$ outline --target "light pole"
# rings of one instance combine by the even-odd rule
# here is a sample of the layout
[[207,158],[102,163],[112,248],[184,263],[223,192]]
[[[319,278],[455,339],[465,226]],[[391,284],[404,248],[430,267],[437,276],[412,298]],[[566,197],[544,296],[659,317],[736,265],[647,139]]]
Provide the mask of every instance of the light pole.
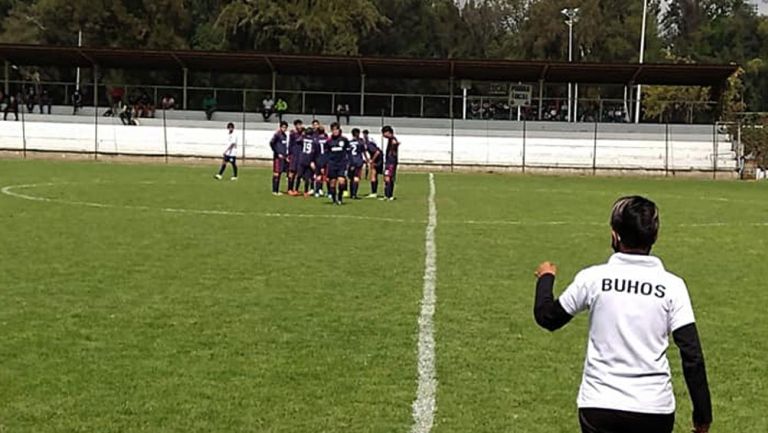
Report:
[[[644,59],[645,42],[646,28],[647,18],[648,0],[644,0],[642,23],[640,46],[639,60],[639,64],[643,65]],[[637,97],[635,111],[635,123],[640,123],[641,109],[642,87],[643,86],[639,85],[637,87]]]
[[[578,18],[579,8],[565,8],[560,12],[567,18],[565,22],[569,29],[569,38],[568,59],[569,63],[573,61],[573,29],[576,22],[578,22]],[[568,116],[568,122],[572,122],[572,117],[573,103],[572,96],[573,94],[572,89],[573,85],[569,81],[568,86],[568,108],[567,112]]]

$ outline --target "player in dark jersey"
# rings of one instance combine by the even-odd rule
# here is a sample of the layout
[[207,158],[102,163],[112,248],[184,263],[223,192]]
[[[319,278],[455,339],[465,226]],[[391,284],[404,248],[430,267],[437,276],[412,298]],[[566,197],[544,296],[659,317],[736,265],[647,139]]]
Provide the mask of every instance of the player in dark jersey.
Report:
[[394,193],[398,161],[399,148],[400,144],[394,135],[394,129],[390,126],[384,126],[382,129],[382,135],[386,141],[385,162],[384,178],[385,184],[385,200],[394,200]]
[[331,125],[332,135],[325,145],[325,149],[328,156],[328,174],[330,194],[334,204],[342,205],[343,199],[343,194],[346,187],[346,176],[348,168],[348,155],[350,148],[350,144],[347,138],[342,135],[342,131],[338,123],[334,121]]
[[349,159],[349,167],[347,175],[350,187],[350,197],[355,200],[359,199],[358,194],[359,185],[363,167],[366,161],[366,147],[363,140],[360,136],[360,131],[357,127],[352,130],[352,138],[348,141],[350,142]]
[[310,188],[314,189],[314,166],[315,154],[317,150],[315,143],[315,131],[311,128],[307,128],[303,131],[302,144],[302,148],[298,158],[298,167],[296,185],[297,191],[299,188],[301,180],[304,182],[304,196],[306,197],[310,196]]
[[286,133],[288,126],[287,122],[280,122],[280,126],[271,139],[270,144],[273,154],[273,167],[272,190],[273,195],[281,195],[279,188],[280,181],[282,174],[285,170],[285,166],[287,161],[287,152],[288,138]]
[[329,155],[326,151],[325,145],[329,138],[325,131],[324,127],[318,123],[319,127],[315,130],[316,134],[315,138],[319,146],[319,150],[316,154],[315,166],[315,177],[316,183],[315,194],[318,198],[323,196],[323,185],[325,184],[329,199],[331,197],[330,192],[328,178],[328,159]]
[[365,144],[368,163],[368,170],[371,187],[371,192],[368,196],[368,198],[376,198],[378,193],[379,175],[383,174],[384,170],[384,159],[380,148],[378,147],[373,139],[369,137],[369,130],[363,130],[363,140]]
[[290,132],[288,142],[289,167],[288,194],[292,196],[299,195],[298,190],[298,180],[297,175],[300,155],[303,144],[303,123],[300,119],[294,120],[294,129]]

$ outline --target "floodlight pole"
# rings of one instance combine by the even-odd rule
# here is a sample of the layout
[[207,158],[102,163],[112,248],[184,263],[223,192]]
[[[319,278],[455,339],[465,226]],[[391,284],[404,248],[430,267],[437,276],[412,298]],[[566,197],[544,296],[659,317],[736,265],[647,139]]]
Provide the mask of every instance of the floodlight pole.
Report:
[[[568,60],[570,64],[573,60],[573,28],[578,19],[579,8],[564,8],[561,12],[567,19],[565,22],[569,29],[569,37]],[[568,122],[573,122],[573,96],[572,91],[573,85],[570,81],[568,84],[568,108],[567,112],[568,116]]]
[[[639,64],[643,65],[644,59],[646,28],[647,18],[648,0],[644,0],[642,23],[640,46],[639,60]],[[637,93],[635,113],[635,123],[640,123],[641,109],[642,87],[643,86],[639,85],[637,87]]]
[[[80,91],[80,85],[81,71],[80,67],[77,67],[76,72],[76,84],[75,82],[76,87],[76,91]],[[82,47],[82,30],[78,30],[78,47]]]

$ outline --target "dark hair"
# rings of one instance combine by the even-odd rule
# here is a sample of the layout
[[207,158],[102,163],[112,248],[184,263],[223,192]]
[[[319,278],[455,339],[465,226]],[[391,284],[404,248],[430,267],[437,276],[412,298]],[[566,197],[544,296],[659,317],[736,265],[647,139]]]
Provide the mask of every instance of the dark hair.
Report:
[[382,131],[382,134],[387,133],[387,132],[392,133],[394,132],[392,127],[388,125],[386,126],[384,126],[381,131]]
[[364,135],[368,135],[369,134],[369,130],[366,129],[362,131]]
[[230,122],[227,124],[227,128],[233,128],[235,127],[234,123]]
[[330,124],[330,128],[331,130],[336,129],[340,129],[340,124],[338,122],[334,122]]
[[360,133],[360,129],[356,128],[353,128],[351,131],[352,135],[355,136],[359,135]]
[[288,123],[285,121],[281,121],[280,123],[280,127],[288,127]]
[[295,120],[294,120],[293,124],[294,126],[303,125],[303,121],[301,119],[297,119]]
[[643,197],[637,196],[626,196],[616,201],[612,210],[610,223],[612,228],[618,236],[620,244],[631,249],[650,250],[657,239],[659,228],[659,211],[655,203]]

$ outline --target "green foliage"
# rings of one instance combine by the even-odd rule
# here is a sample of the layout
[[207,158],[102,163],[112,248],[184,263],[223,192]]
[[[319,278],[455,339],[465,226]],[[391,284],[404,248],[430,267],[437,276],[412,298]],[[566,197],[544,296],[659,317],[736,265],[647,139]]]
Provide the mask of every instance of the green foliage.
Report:
[[357,54],[360,39],[371,32],[376,26],[384,24],[375,5],[370,0],[283,1],[279,2],[268,0],[236,0],[225,6],[218,18],[217,23],[231,35],[236,47],[241,48],[290,53],[340,54],[347,55]]
[[744,145],[744,153],[760,167],[768,170],[768,116],[762,115],[752,115],[747,117],[742,120],[741,137],[742,144]]
[[[68,45],[77,44],[77,30],[83,30],[85,44],[91,46],[273,51],[287,53],[396,56],[435,58],[493,58],[565,60],[568,56],[568,30],[561,12],[564,7],[580,7],[579,19],[574,28],[574,60],[594,62],[636,62],[638,58],[643,1],[614,0],[434,0],[211,0],[0,0],[0,41]],[[649,0],[645,62],[669,61],[667,54],[699,63],[737,63],[745,68],[740,98],[751,111],[768,111],[768,18],[756,16],[745,0]],[[651,102],[673,96],[696,100],[701,96],[696,90],[651,92]],[[658,107],[650,107],[653,116],[662,116]]]

